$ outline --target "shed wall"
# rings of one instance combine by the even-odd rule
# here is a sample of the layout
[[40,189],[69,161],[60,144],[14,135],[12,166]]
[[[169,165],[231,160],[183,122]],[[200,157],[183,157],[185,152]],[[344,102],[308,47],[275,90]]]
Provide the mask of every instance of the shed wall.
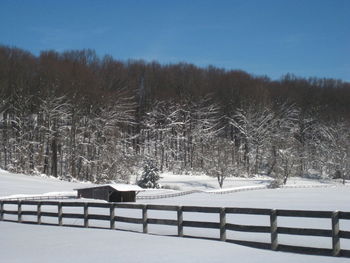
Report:
[[110,202],[135,202],[136,200],[136,192],[134,191],[119,192],[112,188],[108,187],[103,187],[99,188],[81,189],[76,190],[78,191],[78,197],[104,200]]

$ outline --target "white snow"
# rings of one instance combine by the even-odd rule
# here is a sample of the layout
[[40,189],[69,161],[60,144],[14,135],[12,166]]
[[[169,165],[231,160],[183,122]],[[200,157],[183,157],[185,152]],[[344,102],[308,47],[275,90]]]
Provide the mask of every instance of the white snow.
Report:
[[[166,172],[161,174],[160,184],[163,186],[173,187],[175,189],[182,191],[196,190],[209,191],[216,191],[220,190],[217,179],[203,174],[195,175],[181,175],[175,174],[168,172]],[[267,186],[273,180],[271,177],[259,175],[251,178],[233,177],[229,177],[225,179],[222,191],[239,187],[263,186]],[[340,183],[336,181],[327,179],[321,179],[317,180],[309,178],[292,177],[288,179],[286,187],[301,186],[319,186],[340,185]]]
[[18,194],[6,196],[0,196],[0,200],[5,199],[46,199],[44,198],[50,199],[64,197],[68,197],[73,198],[71,197],[76,197],[77,193],[74,191],[68,191],[64,192],[51,192],[40,194]]
[[223,242],[197,239],[158,236],[121,231],[45,226],[0,222],[0,230],[1,236],[0,240],[1,262],[8,263],[58,263],[65,262],[86,263],[107,262],[134,263],[138,262],[143,263],[176,263],[180,262],[185,263],[222,263],[229,262],[262,263],[266,262],[273,263],[287,262],[310,263],[320,263],[347,262],[347,259],[315,256],[310,256],[255,249]]
[[20,174],[13,174],[6,171],[0,169],[0,197],[5,196],[22,194],[25,195],[33,195],[44,194],[50,192],[61,192],[59,191],[67,192],[71,192],[75,188],[93,185],[89,183],[80,183],[63,181],[55,178],[49,177],[35,176],[31,176]]
[[[218,187],[217,179],[204,175],[178,175],[170,173],[162,173],[160,181],[161,185],[171,187],[175,189],[146,189],[138,195],[158,195],[171,194],[195,190],[215,193],[226,192],[234,192],[237,190],[244,190],[244,187],[249,188],[264,188],[273,180],[269,177],[263,176],[257,176],[253,178],[246,178],[232,177],[225,180],[223,190]],[[43,176],[31,176],[20,174],[13,174],[0,169],[0,198],[11,196],[13,197],[17,196],[22,197],[36,195],[54,195],[51,193],[64,192],[71,192],[75,189],[97,186],[96,184],[76,182],[69,182],[60,180],[56,178]],[[324,180],[315,180],[304,178],[290,178],[285,187],[292,187],[319,186],[325,187],[335,185],[342,185],[334,181]],[[111,184],[116,186],[120,189],[124,189],[138,186]]]
[[[176,227],[167,226],[149,225],[149,232],[156,235],[148,235],[130,232],[99,229],[87,229],[0,222],[0,242],[1,262],[11,263],[24,262],[54,262],[100,262],[113,260],[119,262],[230,262],[234,261],[251,262],[350,262],[349,259],[292,254],[255,249],[224,242],[164,236],[157,235],[176,235]],[[174,175],[163,176],[163,180],[178,186],[183,186],[182,191],[193,189],[212,191],[164,199],[146,200],[138,200],[136,203],[180,205],[190,205],[224,207],[243,207],[310,210],[350,211],[350,188],[336,184],[332,184],[303,179],[292,179],[289,184],[291,188],[273,189],[256,189],[252,191],[242,191],[231,193],[215,194],[220,192],[217,188],[215,179],[204,176],[190,176],[178,177]],[[86,186],[88,184],[64,182],[56,179],[12,174],[0,170],[0,196],[5,196],[18,194],[29,195],[61,191],[70,191],[75,188]],[[330,229],[330,219],[286,218],[278,217],[278,226]],[[331,239],[319,237],[304,237],[284,235],[279,235],[279,242],[286,244],[326,247],[331,248]],[[231,191],[235,189],[245,190],[249,187],[263,188],[268,180],[264,178],[247,179],[241,178],[232,178],[222,191]],[[269,216],[235,215],[227,215],[227,223],[262,225],[269,225]],[[253,234],[231,231],[227,231],[228,238],[269,242],[269,234]],[[219,233],[217,229],[184,228],[185,234],[218,238]],[[217,214],[184,213],[184,220],[209,221],[218,222],[219,218]],[[149,218],[175,219],[177,213],[162,211],[149,211]],[[140,218],[140,210],[117,210],[117,215]],[[141,225],[117,223],[117,228],[121,228],[140,232]],[[168,193],[180,192],[166,189],[162,190],[147,190],[146,193],[161,194],[164,190]],[[350,230],[350,222],[341,219],[340,225],[341,229]],[[341,239],[341,246],[345,249],[350,249],[350,244],[349,240]],[[319,186],[324,185],[329,187],[292,188],[306,185],[299,182],[307,182],[309,186]],[[66,223],[81,225],[80,220],[67,219]],[[91,226],[99,226],[102,222],[91,221]],[[97,207],[95,213],[109,213]],[[74,213],[78,211],[69,210]]]
[[251,186],[246,186],[234,187],[221,189],[211,190],[205,191],[208,193],[219,193],[223,194],[225,193],[236,192],[248,190],[255,190],[264,189],[267,187],[264,185],[256,185]]

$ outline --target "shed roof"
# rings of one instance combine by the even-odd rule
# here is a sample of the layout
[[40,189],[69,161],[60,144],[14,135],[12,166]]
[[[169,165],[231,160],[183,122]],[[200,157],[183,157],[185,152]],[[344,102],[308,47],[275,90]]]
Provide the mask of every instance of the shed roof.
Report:
[[89,189],[105,187],[108,186],[116,190],[117,191],[123,192],[132,191],[143,191],[145,190],[136,185],[128,184],[105,184],[103,185],[97,185],[88,187],[78,188],[73,190],[76,190]]

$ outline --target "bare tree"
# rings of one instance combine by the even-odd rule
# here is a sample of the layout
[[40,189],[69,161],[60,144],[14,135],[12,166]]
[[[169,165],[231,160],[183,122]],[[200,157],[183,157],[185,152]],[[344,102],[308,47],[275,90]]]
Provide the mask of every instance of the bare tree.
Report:
[[217,138],[211,142],[211,146],[208,150],[205,161],[205,171],[209,176],[217,178],[218,182],[220,188],[222,188],[226,178],[234,176],[237,176],[238,172],[237,166],[235,164],[232,160],[232,156],[230,150],[231,144],[229,140],[222,138]]
[[262,163],[263,150],[263,146],[270,141],[273,128],[276,124],[277,120],[274,112],[269,108],[265,108],[261,109],[251,106],[245,109],[237,109],[233,115],[229,117],[229,124],[233,126],[237,131],[237,135],[240,142],[239,148],[242,153],[247,175],[250,176],[252,172],[257,174]]

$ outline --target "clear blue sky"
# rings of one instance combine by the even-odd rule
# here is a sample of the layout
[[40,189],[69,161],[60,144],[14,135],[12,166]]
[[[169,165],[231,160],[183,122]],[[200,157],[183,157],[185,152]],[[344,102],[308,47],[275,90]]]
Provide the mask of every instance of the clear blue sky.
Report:
[[156,60],[162,63],[188,62],[201,66],[212,65],[229,69],[241,69],[257,75],[266,75],[274,79],[289,72],[299,76],[330,77],[350,81],[350,0],[166,0],[47,0],[0,0],[0,44],[14,46],[28,50],[38,55],[42,50],[54,49],[58,51],[89,48],[94,49],[100,55],[110,54],[117,59],[143,59],[147,61]]

